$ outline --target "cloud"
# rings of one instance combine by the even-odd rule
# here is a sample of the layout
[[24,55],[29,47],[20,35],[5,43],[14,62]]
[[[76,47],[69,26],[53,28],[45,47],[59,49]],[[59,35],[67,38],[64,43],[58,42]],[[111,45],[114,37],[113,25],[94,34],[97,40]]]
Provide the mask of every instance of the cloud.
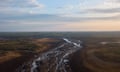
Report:
[[29,13],[33,14],[34,13],[41,13],[42,12],[41,9],[42,11],[45,7],[45,5],[41,3],[36,0],[4,0],[0,1],[0,14],[13,15],[19,15]]
[[115,8],[103,9],[99,8],[101,9],[97,8],[95,9],[90,9],[86,10],[86,12],[90,12],[97,13],[120,13],[120,8]]
[[59,29],[59,27],[64,26],[65,23],[61,22],[51,22],[47,21],[49,22],[43,21],[45,22],[37,21],[25,20],[19,21],[21,20],[5,20],[3,21],[4,20],[0,21],[0,32],[3,31],[1,32],[6,31],[33,31],[31,32],[36,31],[54,31]]
[[36,0],[2,0],[0,3],[0,7],[21,7],[19,8],[24,7],[22,8],[29,7],[27,8],[36,7],[43,8],[44,6],[44,5],[40,3]]
[[35,5],[36,7],[43,8],[46,6],[40,3],[36,0],[31,0],[31,2],[30,3]]
[[21,15],[2,15],[0,16],[0,20],[14,20],[21,21],[25,20],[36,21],[42,21],[40,22],[49,21],[58,21],[62,19],[60,16],[53,14],[23,14]]
[[113,21],[118,20],[120,19],[120,15],[105,17],[62,17],[59,15],[57,15],[53,14],[55,15],[49,14],[36,14],[30,15],[32,14],[25,14],[27,15],[13,16],[3,16],[5,15],[1,16],[0,17],[0,26],[3,25],[13,25],[14,23],[15,27],[17,25],[25,25],[23,24],[27,25],[25,24],[30,25],[41,25],[41,24],[45,26],[47,26],[48,24],[48,26],[52,25],[52,26],[56,25],[69,24],[71,21],[71,23],[78,22],[85,22],[89,21],[102,20],[115,20]]
[[80,8],[78,12],[77,11],[75,15],[75,13],[67,16],[71,17],[69,16],[78,17],[82,17],[80,16],[85,17],[90,17],[95,18],[96,16],[98,20],[100,18],[101,20],[101,18],[105,19],[103,18],[107,19],[111,19],[112,17],[116,17],[117,16],[118,17],[120,13],[120,0],[102,0],[97,4],[96,2],[94,6],[94,2],[92,5],[88,6],[86,3],[83,5],[77,6]]
[[113,2],[111,3],[116,2],[114,3],[119,2],[120,2],[120,0],[104,0],[108,2]]

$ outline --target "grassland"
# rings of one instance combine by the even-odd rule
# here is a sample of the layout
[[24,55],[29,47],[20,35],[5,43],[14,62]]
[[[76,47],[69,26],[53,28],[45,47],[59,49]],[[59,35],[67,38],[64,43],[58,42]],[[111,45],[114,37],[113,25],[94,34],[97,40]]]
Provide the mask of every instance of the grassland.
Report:
[[[87,41],[85,47],[81,50],[77,52],[77,53],[73,55],[71,63],[72,65],[73,71],[78,72],[120,72],[120,43],[114,43],[112,42],[116,42],[120,40],[119,38],[96,38],[98,39],[90,38],[92,39],[88,39],[88,42],[86,38],[85,41]],[[105,41],[110,42],[107,44],[101,44],[101,42],[102,42]]]
[[28,61],[29,61],[33,58],[34,58],[35,55],[39,54],[48,50],[55,47],[59,44],[60,44],[60,40],[56,39],[48,38],[40,38],[38,39],[4,39],[0,40],[0,72],[15,72],[16,69],[20,67],[20,66]]

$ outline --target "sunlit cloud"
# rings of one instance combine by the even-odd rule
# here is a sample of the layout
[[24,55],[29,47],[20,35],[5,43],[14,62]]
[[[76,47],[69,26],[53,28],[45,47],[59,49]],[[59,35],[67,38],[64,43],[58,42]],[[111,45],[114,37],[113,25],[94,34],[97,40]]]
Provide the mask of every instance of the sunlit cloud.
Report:
[[[94,30],[92,31],[99,30],[119,30],[120,22],[120,0],[59,0],[50,0],[52,1],[44,0],[1,0],[0,3],[0,31],[15,31],[13,30],[20,31],[27,31],[31,30],[38,31],[47,31],[48,28],[51,28],[51,31],[73,31],[84,31]],[[14,28],[15,27],[17,28]]]

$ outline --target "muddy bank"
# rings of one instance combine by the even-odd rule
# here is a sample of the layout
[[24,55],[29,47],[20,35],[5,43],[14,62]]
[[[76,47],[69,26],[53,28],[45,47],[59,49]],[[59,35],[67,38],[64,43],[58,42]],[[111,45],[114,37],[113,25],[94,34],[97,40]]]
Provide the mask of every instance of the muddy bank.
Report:
[[6,61],[2,63],[0,63],[0,72],[15,72],[17,68],[23,64],[24,63],[30,60],[33,56],[33,54],[29,53],[23,53],[24,55],[10,60],[8,61]]
[[72,71],[73,72],[93,72],[91,71],[84,66],[83,58],[82,57],[82,53],[83,49],[82,49],[78,51],[73,54],[72,55],[70,59],[70,64]]

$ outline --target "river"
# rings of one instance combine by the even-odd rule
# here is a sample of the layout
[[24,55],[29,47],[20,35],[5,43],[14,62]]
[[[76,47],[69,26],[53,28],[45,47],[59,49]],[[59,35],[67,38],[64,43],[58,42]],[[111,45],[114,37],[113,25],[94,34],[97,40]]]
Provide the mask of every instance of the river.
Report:
[[[52,49],[49,51],[42,54],[41,54],[31,62],[30,67],[30,71],[28,72],[71,72],[71,69],[69,63],[69,56],[82,48],[82,42],[83,41],[70,39],[64,38],[63,37],[64,43],[57,47],[53,49]],[[26,69],[23,69],[19,72],[27,72]]]

